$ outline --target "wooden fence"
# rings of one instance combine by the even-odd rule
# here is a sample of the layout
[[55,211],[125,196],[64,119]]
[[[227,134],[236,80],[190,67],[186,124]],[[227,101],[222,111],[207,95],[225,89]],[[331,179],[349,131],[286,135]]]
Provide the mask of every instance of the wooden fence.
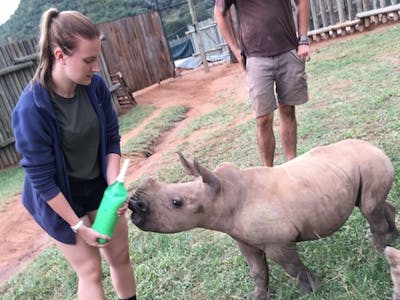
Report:
[[172,57],[159,14],[155,11],[149,13],[143,14],[97,25],[104,37],[102,44],[102,51],[108,70],[111,75],[120,72],[125,79],[127,85],[134,91],[139,90],[164,80],[175,76],[175,70]]
[[357,31],[361,32],[372,25],[389,22],[389,20],[398,21],[399,17],[400,7],[399,0],[310,0],[310,22],[308,35],[311,37],[312,41],[317,41],[353,33]]
[[14,139],[11,124],[11,113],[22,91],[32,78],[36,68],[36,48],[37,42],[35,38],[6,45],[0,47],[0,169],[16,164],[20,158],[16,152],[14,146]]
[[[228,51],[228,47],[226,43],[216,25],[215,21],[212,19],[209,19],[198,22],[198,27],[199,33],[202,39],[204,50],[207,56],[215,55],[216,54],[220,54]],[[195,37],[196,33],[194,29],[193,25],[188,25],[188,30],[186,33],[190,38],[192,42],[194,49],[194,56],[200,55],[199,47],[196,42],[197,40]]]

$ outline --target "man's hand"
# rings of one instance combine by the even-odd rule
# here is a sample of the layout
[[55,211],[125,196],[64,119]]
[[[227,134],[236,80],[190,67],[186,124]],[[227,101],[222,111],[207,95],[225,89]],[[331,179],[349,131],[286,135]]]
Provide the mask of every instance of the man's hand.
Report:
[[232,52],[234,55],[236,59],[244,71],[245,69],[246,71],[245,58],[243,54],[242,56],[242,51],[237,47],[235,47],[232,51]]
[[303,60],[308,61],[310,60],[310,49],[309,45],[298,45],[297,52],[299,58]]

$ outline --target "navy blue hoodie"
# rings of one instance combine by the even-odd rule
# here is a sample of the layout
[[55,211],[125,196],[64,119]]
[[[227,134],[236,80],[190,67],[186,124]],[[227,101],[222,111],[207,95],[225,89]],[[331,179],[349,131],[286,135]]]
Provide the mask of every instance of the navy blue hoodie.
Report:
[[[75,244],[75,234],[67,223],[46,203],[61,192],[69,201],[70,195],[68,176],[61,141],[60,128],[53,108],[48,90],[38,83],[34,82],[26,87],[20,97],[12,113],[12,123],[17,151],[22,155],[21,165],[25,171],[25,177],[22,196],[22,201],[24,205],[39,225],[51,236],[62,243]],[[104,81],[99,75],[95,74],[91,82],[86,88],[89,99],[98,117],[100,128],[100,162],[102,174],[106,180],[106,155],[110,153],[121,154],[119,128],[117,115],[112,105],[111,95]]]

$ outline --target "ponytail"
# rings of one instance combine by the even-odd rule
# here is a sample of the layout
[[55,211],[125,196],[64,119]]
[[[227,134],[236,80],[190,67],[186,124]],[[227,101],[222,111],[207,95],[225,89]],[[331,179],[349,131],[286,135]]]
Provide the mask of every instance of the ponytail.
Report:
[[94,24],[88,18],[77,11],[64,11],[60,12],[55,8],[51,8],[44,12],[41,18],[40,27],[39,52],[39,58],[38,67],[32,80],[31,83],[37,81],[44,87],[51,92],[53,91],[54,84],[51,73],[55,59],[53,51],[56,47],[60,47],[65,54],[70,55],[72,54],[77,45],[77,37],[81,37],[90,40],[100,37],[100,33]]
[[52,82],[51,77],[51,72],[54,60],[52,49],[49,42],[49,31],[51,24],[52,20],[59,15],[59,11],[55,8],[51,8],[42,14],[40,25],[40,29],[39,50],[39,58],[38,67],[32,80],[32,82],[37,81],[47,89],[51,91]]

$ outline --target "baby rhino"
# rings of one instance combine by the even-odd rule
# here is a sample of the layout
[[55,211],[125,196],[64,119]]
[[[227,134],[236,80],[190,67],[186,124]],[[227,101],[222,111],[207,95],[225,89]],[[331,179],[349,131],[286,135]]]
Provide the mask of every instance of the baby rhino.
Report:
[[393,181],[393,167],[389,158],[380,150],[367,142],[358,140],[345,140],[334,144],[315,148],[307,153],[281,165],[273,167],[255,167],[240,169],[231,164],[223,163],[212,172],[195,161],[188,160],[178,152],[181,163],[188,174],[198,177],[193,182],[166,184],[157,182],[151,179],[146,180],[129,199],[129,207],[132,211],[131,221],[142,230],[164,233],[173,233],[187,230],[197,227],[223,232],[235,239],[250,268],[250,273],[255,282],[255,290],[250,294],[254,299],[268,299],[268,267],[266,257],[275,261],[290,275],[298,279],[301,293],[305,294],[320,286],[320,280],[305,267],[298,255],[296,247],[297,242],[317,239],[331,235],[343,225],[350,215],[354,207],[358,207],[370,226],[372,244],[380,251],[384,250],[387,235],[397,235],[394,207],[385,201]]

